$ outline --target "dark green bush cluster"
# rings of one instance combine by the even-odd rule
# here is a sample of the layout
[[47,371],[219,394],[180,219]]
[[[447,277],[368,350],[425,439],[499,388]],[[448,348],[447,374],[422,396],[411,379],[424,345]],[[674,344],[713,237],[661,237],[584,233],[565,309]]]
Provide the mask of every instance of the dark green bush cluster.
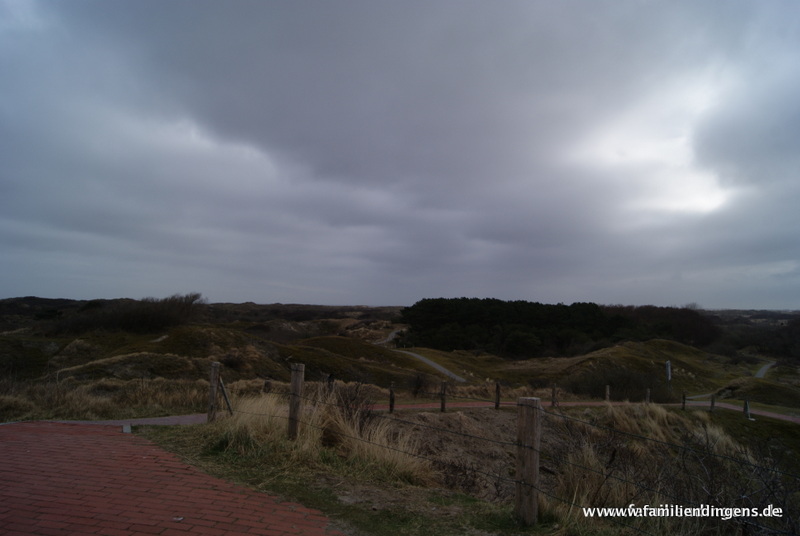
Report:
[[543,355],[579,355],[624,340],[648,340],[654,338],[665,338],[692,345],[707,345],[718,337],[719,329],[711,320],[694,309],[684,308],[644,306],[640,307],[602,306],[592,303],[580,303],[551,305],[524,301],[504,301],[496,299],[461,298],[453,299],[422,299],[401,312],[402,322],[410,325],[410,329],[400,342],[404,344],[414,344],[444,350],[481,350],[507,357],[529,357]]
[[795,362],[800,362],[800,319],[796,318],[784,325],[776,326],[749,323],[730,326],[725,326],[725,335],[718,343],[726,350],[725,355],[736,355],[737,350],[743,348],[751,348],[760,353],[782,358],[788,358]]
[[80,312],[53,325],[52,331],[59,333],[80,333],[95,330],[118,330],[136,333],[145,333],[156,332],[186,323],[195,318],[204,301],[200,292],[181,295],[177,294],[163,299],[147,298],[138,301],[128,300],[105,303],[94,301]]

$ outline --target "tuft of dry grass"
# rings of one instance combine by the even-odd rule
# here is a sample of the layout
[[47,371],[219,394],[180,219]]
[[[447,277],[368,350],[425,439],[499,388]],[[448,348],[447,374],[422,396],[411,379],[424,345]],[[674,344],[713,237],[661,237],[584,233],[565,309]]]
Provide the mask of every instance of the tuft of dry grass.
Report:
[[398,433],[391,421],[372,413],[369,398],[372,386],[338,382],[332,387],[311,384],[304,398],[298,438],[291,442],[287,437],[288,415],[288,398],[282,393],[236,396],[234,402],[234,415],[219,420],[213,424],[209,444],[213,449],[252,454],[269,454],[271,463],[295,468],[299,465],[312,469],[324,467],[351,475],[358,472],[362,478],[427,485],[434,482],[434,474],[428,461],[418,457],[419,445],[417,440]]
[[[709,422],[707,412],[679,413],[654,405],[629,404],[620,406],[609,405],[593,412],[586,411],[580,422],[574,419],[549,417],[555,433],[567,440],[560,447],[564,453],[563,458],[548,460],[556,470],[550,485],[552,494],[568,502],[545,501],[545,509],[572,527],[587,526],[600,521],[585,518],[580,509],[570,506],[569,502],[586,507],[624,507],[630,504],[642,505],[677,504],[688,506],[707,504],[725,507],[756,507],[760,509],[769,504],[779,504],[788,509],[794,508],[784,491],[791,494],[792,484],[776,473],[757,468],[759,461],[721,428]],[[619,519],[634,526],[658,533],[683,534],[725,534],[737,529],[736,521],[721,523],[716,519],[696,518]]]
[[605,408],[605,420],[614,428],[622,432],[646,437],[660,441],[668,441],[675,438],[676,432],[691,426],[686,420],[676,413],[667,411],[663,406],[652,404],[635,404],[615,405],[607,404]]

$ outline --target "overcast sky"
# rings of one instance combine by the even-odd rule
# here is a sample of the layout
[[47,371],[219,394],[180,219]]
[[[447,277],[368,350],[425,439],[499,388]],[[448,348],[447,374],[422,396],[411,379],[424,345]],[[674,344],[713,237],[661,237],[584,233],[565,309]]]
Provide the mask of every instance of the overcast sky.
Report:
[[424,297],[484,297],[570,303],[683,305],[692,302],[707,308],[800,309],[800,2],[793,0],[392,1],[0,0],[0,297],[139,298],[197,291],[213,302],[409,305]]

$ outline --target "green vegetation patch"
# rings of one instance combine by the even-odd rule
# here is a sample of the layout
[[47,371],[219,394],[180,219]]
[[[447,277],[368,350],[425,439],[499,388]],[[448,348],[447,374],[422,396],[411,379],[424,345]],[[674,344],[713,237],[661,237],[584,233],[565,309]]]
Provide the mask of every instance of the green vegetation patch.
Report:
[[[483,381],[487,379],[494,381],[506,381],[518,384],[520,379],[517,373],[506,374],[505,369],[512,363],[492,354],[481,352],[473,352],[461,350],[451,351],[445,351],[421,347],[415,347],[408,350],[426,357],[468,380]],[[428,373],[434,372],[429,366],[415,360],[415,366]]]
[[[559,384],[572,387],[575,393],[590,394],[595,397],[604,396],[604,385],[611,385],[613,400],[642,400],[644,389],[649,388],[662,393],[653,400],[660,401],[673,400],[683,392],[690,394],[700,394],[720,389],[733,379],[750,374],[750,368],[745,365],[731,365],[728,358],[706,353],[695,348],[671,341],[657,339],[641,343],[630,342],[593,352],[560,373]],[[666,361],[670,361],[672,374],[672,391],[667,390]]]
[[720,426],[737,441],[750,449],[759,465],[770,467],[776,467],[783,471],[788,472],[800,478],[800,425],[791,422],[757,416],[752,420],[745,419],[741,412],[720,410],[711,414],[704,412],[714,424]]
[[377,346],[358,339],[339,336],[326,336],[324,337],[316,337],[303,340],[298,344],[324,349],[337,354],[354,358],[375,361],[390,364],[399,364],[397,363],[409,364],[413,359],[383,347]]
[[193,359],[172,354],[162,354],[143,352],[130,354],[117,356],[93,361],[86,364],[59,370],[59,378],[64,379],[70,377],[81,380],[107,377],[127,380],[127,379],[150,378],[156,377],[178,379],[193,379],[198,377],[204,369],[209,370],[209,359]]
[[758,402],[763,404],[793,408],[800,408],[800,389],[786,384],[768,380],[752,378],[745,378],[736,381],[726,386],[722,392],[728,397],[743,400],[747,399],[751,402]]
[[[387,387],[393,382],[399,385],[409,384],[417,372],[412,368],[423,365],[410,357],[384,349],[356,340],[352,340],[339,337],[323,337],[304,341],[312,344],[284,345],[276,345],[280,352],[280,360],[287,363],[301,363],[305,365],[305,378],[310,381],[321,381],[327,379],[329,375],[341,380],[375,384],[381,387]],[[327,348],[338,350],[333,351]]]

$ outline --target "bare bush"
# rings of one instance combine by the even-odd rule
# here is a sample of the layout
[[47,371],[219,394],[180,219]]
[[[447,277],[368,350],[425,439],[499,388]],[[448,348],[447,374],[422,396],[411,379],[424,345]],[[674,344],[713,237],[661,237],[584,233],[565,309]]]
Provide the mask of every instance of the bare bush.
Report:
[[200,306],[206,302],[199,292],[182,295],[177,294],[163,299],[145,298],[139,301],[127,300],[107,305],[102,304],[87,308],[75,315],[57,322],[49,329],[53,333],[81,333],[94,330],[118,330],[139,333],[156,332],[187,323],[196,317]]

